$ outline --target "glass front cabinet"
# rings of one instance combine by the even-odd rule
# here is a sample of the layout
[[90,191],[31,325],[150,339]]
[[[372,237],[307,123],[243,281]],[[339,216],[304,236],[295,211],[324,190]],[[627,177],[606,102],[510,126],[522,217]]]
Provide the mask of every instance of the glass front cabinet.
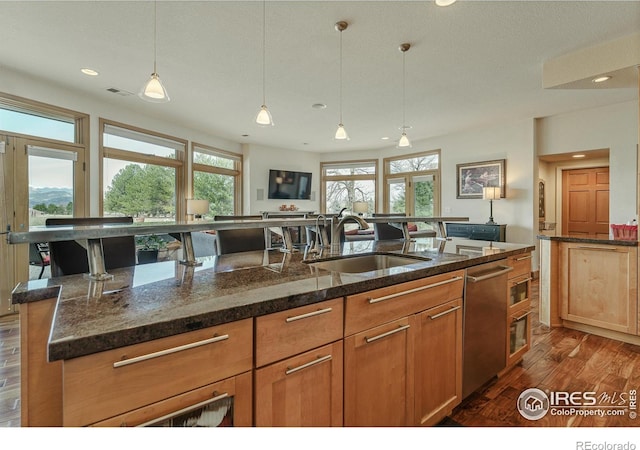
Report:
[[508,331],[507,348],[507,368],[519,362],[530,347],[531,337],[531,283],[532,279],[529,273],[508,280],[508,304],[507,327]]

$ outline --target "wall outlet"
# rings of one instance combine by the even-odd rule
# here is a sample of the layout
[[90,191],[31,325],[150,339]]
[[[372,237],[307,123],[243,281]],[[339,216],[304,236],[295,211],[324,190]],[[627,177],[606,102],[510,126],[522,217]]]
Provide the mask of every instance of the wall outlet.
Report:
[[447,206],[445,206],[444,209],[444,213],[446,214],[450,214],[451,212],[451,207]]

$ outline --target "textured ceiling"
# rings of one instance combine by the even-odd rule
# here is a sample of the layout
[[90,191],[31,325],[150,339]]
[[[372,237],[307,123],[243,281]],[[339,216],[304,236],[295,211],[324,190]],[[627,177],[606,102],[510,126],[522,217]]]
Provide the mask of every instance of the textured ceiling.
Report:
[[[262,1],[158,1],[157,6],[157,69],[172,99],[166,104],[145,103],[136,96],[119,96],[106,91],[111,87],[136,94],[153,69],[153,2],[143,1],[0,1],[1,18],[0,67],[41,77],[44,81],[79,90],[84,94],[144,114],[235,141],[310,151],[333,151],[377,148],[393,145],[402,124],[402,54],[397,47],[406,41],[413,46],[406,56],[406,121],[410,138],[416,140],[482,126],[499,121],[545,116],[600,105],[637,99],[637,87],[543,90],[542,69],[544,61],[605,41],[616,39],[640,31],[640,1],[460,1],[444,9],[429,1],[266,1],[266,102],[277,126],[261,129],[252,121],[262,102]],[[348,21],[349,27],[343,34],[343,120],[352,140],[345,142],[332,140],[339,117],[339,33],[333,27],[338,20]],[[97,78],[80,74],[80,67],[91,67],[101,72]],[[314,103],[326,103],[326,109],[312,109]]]

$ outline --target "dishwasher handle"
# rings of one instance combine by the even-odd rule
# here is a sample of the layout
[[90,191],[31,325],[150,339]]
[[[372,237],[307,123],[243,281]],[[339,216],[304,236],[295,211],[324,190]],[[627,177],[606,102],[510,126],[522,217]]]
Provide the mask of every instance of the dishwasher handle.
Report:
[[509,272],[513,270],[513,267],[507,266],[495,266],[501,270],[484,275],[478,276],[478,277],[467,275],[466,280],[474,283],[496,277]]

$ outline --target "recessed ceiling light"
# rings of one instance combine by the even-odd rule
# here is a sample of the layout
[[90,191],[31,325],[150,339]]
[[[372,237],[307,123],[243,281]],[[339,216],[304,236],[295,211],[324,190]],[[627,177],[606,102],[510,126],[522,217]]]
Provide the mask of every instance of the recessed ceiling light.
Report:
[[600,83],[608,80],[611,79],[611,76],[600,76],[602,77],[598,77],[592,80],[592,82],[596,83]]
[[100,74],[96,71],[92,69],[88,68],[82,68],[81,71],[83,73],[90,76],[96,76]]
[[312,105],[313,110],[314,109],[321,110],[326,108],[327,106],[326,104],[320,103],[316,103]]
[[583,154],[575,154],[571,156],[574,158],[583,158],[587,155]]
[[436,5],[439,6],[449,6],[457,1],[455,0],[435,0]]
[[380,138],[383,140],[389,140],[389,137],[387,136]]

